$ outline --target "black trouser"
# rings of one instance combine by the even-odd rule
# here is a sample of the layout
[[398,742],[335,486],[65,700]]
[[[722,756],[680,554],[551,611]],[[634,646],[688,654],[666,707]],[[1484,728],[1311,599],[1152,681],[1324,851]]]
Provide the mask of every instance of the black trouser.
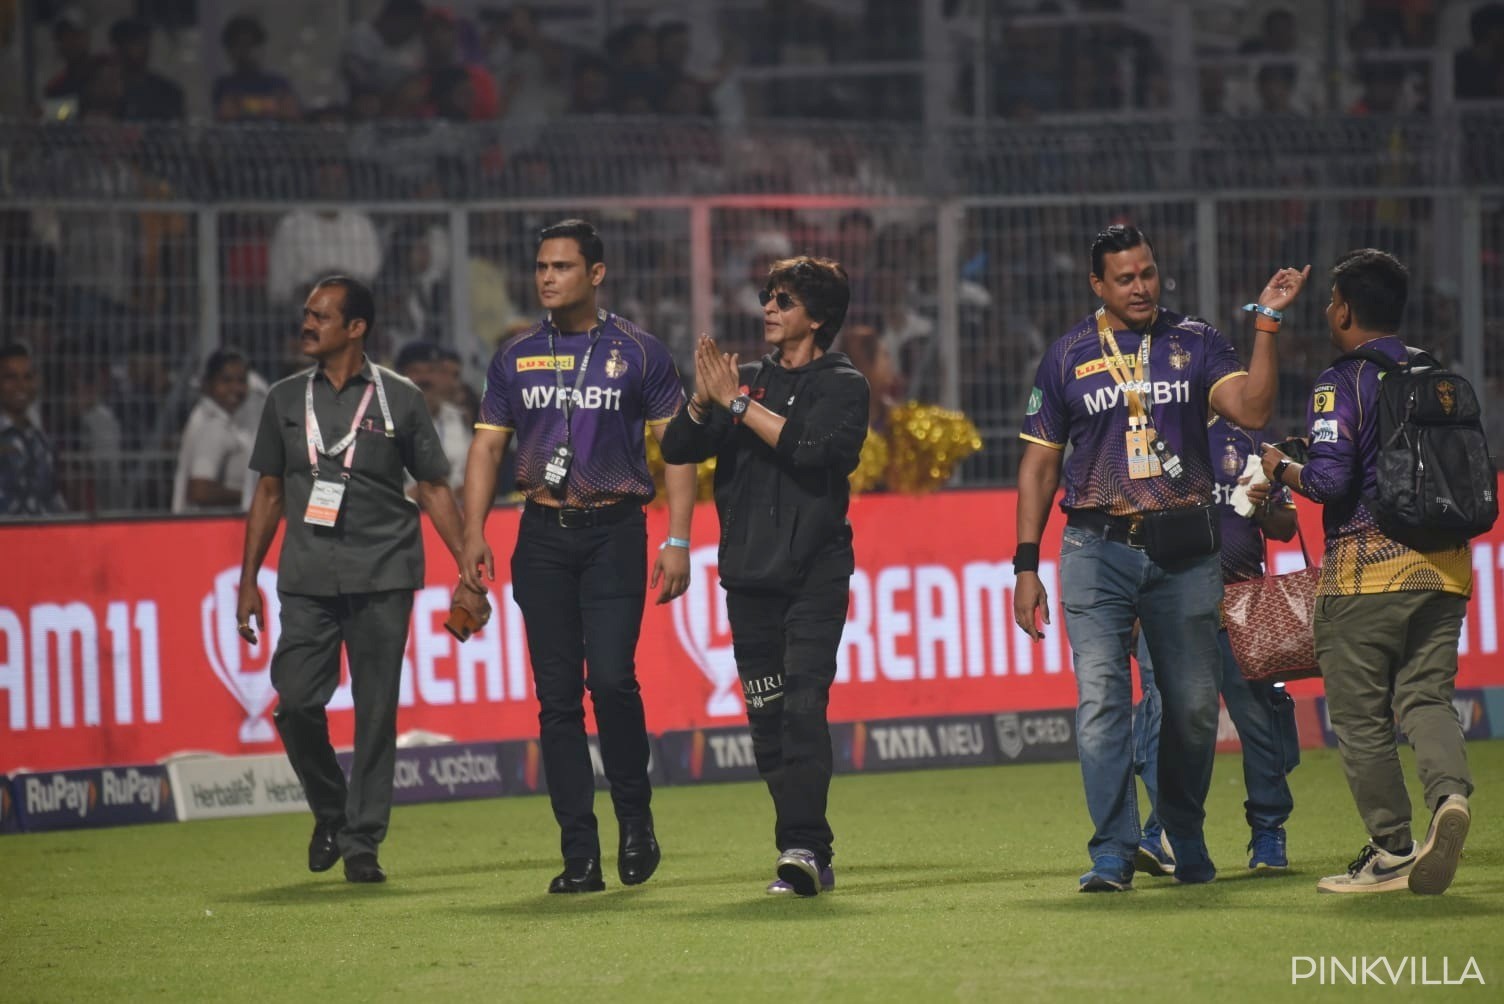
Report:
[[649,750],[641,694],[635,674],[635,654],[645,599],[647,574],[645,517],[635,508],[622,521],[606,526],[567,528],[530,506],[524,511],[512,560],[513,595],[524,617],[535,688],[539,703],[540,738],[549,796],[561,830],[561,846],[564,858],[600,857],[600,847],[593,805],[594,777],[584,726],[583,690],[590,690],[603,760],[617,819],[625,825],[650,819]]
[[[342,856],[375,851],[386,835],[392,804],[400,675],[413,600],[411,589],[325,597],[280,593],[280,635],[271,666],[271,679],[279,698],[274,719],[291,764],[303,787],[310,807],[320,823],[344,821],[337,837]],[[325,708],[339,684],[341,642],[348,652],[355,717],[354,756],[348,787],[330,741]]]
[[801,584],[788,593],[728,589],[727,607],[758,771],[767,784],[775,806],[775,844],[780,851],[796,848],[812,851],[823,866],[831,861],[833,835],[825,814],[834,761],[827,715],[830,688],[836,675],[836,656],[846,617],[854,558],[848,545],[818,558]]

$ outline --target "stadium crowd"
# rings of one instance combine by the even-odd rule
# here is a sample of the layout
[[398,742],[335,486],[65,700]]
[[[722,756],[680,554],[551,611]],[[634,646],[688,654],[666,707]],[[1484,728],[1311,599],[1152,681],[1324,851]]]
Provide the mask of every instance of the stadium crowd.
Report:
[[[217,283],[222,347],[246,354],[252,389],[301,365],[291,331],[298,292],[319,275],[341,270],[374,286],[382,323],[373,340],[375,358],[395,363],[406,344],[442,344],[474,381],[496,340],[530,320],[529,243],[544,217],[531,211],[471,211],[468,247],[456,249],[445,214],[382,212],[381,202],[441,199],[466,192],[513,198],[577,191],[591,136],[613,136],[612,124],[649,122],[654,141],[612,192],[848,192],[887,199],[919,190],[882,124],[919,115],[910,105],[922,88],[837,73],[844,64],[917,61],[918,5],[886,2],[728,3],[706,56],[698,23],[642,20],[617,24],[596,48],[561,35],[553,8],[525,4],[460,10],[409,0],[386,0],[325,53],[339,97],[327,101],[306,84],[257,17],[233,15],[220,28],[225,73],[189,76],[158,65],[163,34],[139,19],[95,24],[76,6],[61,6],[47,23],[58,67],[37,83],[49,134],[83,138],[34,161],[16,160],[17,193],[67,184],[49,207],[0,206],[3,342],[26,343],[39,390],[31,410],[59,458],[58,484],[70,510],[164,511],[170,506],[182,428],[201,397],[203,283]],[[1325,150],[1291,145],[1254,165],[1221,140],[1195,167],[1202,184],[1254,183],[1290,191],[1280,202],[1229,203],[1217,231],[1224,302],[1231,302],[1241,261],[1313,260],[1322,231],[1344,246],[1381,245],[1422,261],[1438,221],[1428,200],[1356,198],[1322,206],[1297,194],[1319,183],[1406,185],[1425,181],[1425,147],[1403,125],[1435,107],[1432,65],[1449,63],[1457,101],[1504,96],[1504,5],[1474,4],[1462,38],[1443,31],[1440,4],[1367,0],[1344,32],[1335,76],[1318,50],[1309,10],[1283,4],[1200,42],[1199,111],[1207,123],[1257,116],[1270,125],[1337,109],[1378,125],[1356,137],[1389,153],[1349,168]],[[999,413],[998,378],[1068,323],[1082,279],[1070,256],[1084,221],[1067,207],[983,208],[967,214],[956,249],[957,275],[940,276],[937,225],[920,211],[881,205],[864,209],[762,208],[716,212],[714,231],[717,336],[744,355],[761,344],[756,292],[769,261],[799,251],[841,259],[852,276],[852,310],[841,343],[872,381],[875,420],[884,401],[937,397],[942,363],[936,331],[941,285],[960,289],[961,409],[976,416]],[[957,115],[996,114],[1018,124],[1117,112],[1102,128],[1138,129],[1119,113],[1150,114],[1170,101],[1154,3],[1022,3],[996,7],[963,0],[942,5],[954,55],[984,33],[1007,58],[951,61],[960,69],[946,97]],[[685,363],[690,350],[688,233],[683,218],[639,212],[620,226],[625,262],[613,275],[613,303],[663,337]],[[1123,183],[1147,190],[1160,183],[1147,156],[1143,178],[1112,179],[1097,162],[1048,145],[997,144],[957,162],[975,191],[1036,191],[1044,178],[1080,192]],[[805,115],[869,122],[870,142],[833,134],[778,157],[735,140],[702,147],[703,130],[748,119]],[[1459,291],[1452,278],[1420,274],[1417,309],[1440,343],[1454,351],[1461,327]],[[152,201],[185,197],[273,202],[216,214],[217,277],[201,276],[203,232],[186,211],[143,211]],[[1166,262],[1193,262],[1196,236],[1187,221],[1156,225]],[[221,122],[210,143],[160,139],[199,106]],[[1015,466],[1008,437],[991,435],[985,478]],[[1320,362],[1303,341],[1280,359],[1292,376]],[[1302,402],[1292,389],[1276,407],[1283,426],[1298,424]],[[116,211],[69,207],[70,198],[122,200]],[[451,303],[461,268],[470,303]],[[965,75],[975,64],[989,68],[985,87]],[[184,156],[152,158],[164,143]],[[462,313],[475,331],[453,330]]]

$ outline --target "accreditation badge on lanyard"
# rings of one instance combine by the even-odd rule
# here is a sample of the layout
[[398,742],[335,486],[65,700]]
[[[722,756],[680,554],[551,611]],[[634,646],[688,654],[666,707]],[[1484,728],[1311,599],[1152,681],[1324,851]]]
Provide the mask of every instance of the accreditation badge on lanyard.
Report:
[[[378,398],[387,438],[395,438],[395,430],[379,368],[372,365],[372,382],[367,385],[347,434],[329,448],[325,447],[313,404],[313,385],[317,370],[310,372],[305,391],[305,423],[310,467],[313,478],[313,486],[303,520],[307,524],[331,528],[335,526],[340,512],[347,483],[350,479],[356,447],[356,437],[373,395]],[[340,479],[336,481],[319,479],[319,456],[334,458],[342,455]]]
[[1109,373],[1123,392],[1128,404],[1128,428],[1125,434],[1125,449],[1129,477],[1136,480],[1167,475],[1177,480],[1184,473],[1179,458],[1156,433],[1149,408],[1150,380],[1150,360],[1153,320],[1146,326],[1137,354],[1125,358],[1119,348],[1104,308],[1099,308],[1096,313],[1100,344]]

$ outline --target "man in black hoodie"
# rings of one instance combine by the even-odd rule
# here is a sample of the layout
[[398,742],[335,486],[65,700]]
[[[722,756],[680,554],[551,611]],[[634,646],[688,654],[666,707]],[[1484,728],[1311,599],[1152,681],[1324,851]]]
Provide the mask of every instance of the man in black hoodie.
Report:
[[811,896],[833,887],[832,833],[825,815],[833,758],[827,711],[855,562],[848,520],[849,474],[855,469],[866,433],[869,402],[868,382],[844,354],[828,351],[843,322],[849,301],[849,281],[840,263],[802,256],[774,262],[762,293],[765,335],[775,350],[758,363],[739,366],[738,356],[722,354],[712,339],[703,335],[696,349],[696,390],[666,429],[660,446],[667,463],[696,463],[716,456],[715,499],[721,527],[719,565],[757,764],[775,802],[778,877],[766,891]]

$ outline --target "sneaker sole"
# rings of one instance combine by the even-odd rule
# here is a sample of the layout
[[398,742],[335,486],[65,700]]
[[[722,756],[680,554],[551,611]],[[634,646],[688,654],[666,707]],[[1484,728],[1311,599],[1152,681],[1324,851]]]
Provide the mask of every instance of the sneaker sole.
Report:
[[1123,892],[1131,891],[1132,887],[1131,880],[1124,882],[1117,882],[1099,875],[1094,875],[1081,885],[1079,891],[1083,893],[1100,893]]
[[803,897],[812,897],[818,895],[819,891],[818,877],[794,862],[782,862],[777,867],[777,874],[780,880],[788,884],[796,895]]
[[1318,892],[1333,894],[1376,893],[1397,891],[1407,888],[1409,883],[1409,875],[1403,875],[1380,882],[1364,884],[1334,884],[1328,885],[1326,879],[1318,883]]
[[1436,820],[1430,846],[1419,855],[1408,879],[1408,886],[1411,892],[1423,895],[1437,895],[1443,893],[1451,884],[1454,879],[1470,824],[1470,813],[1463,808],[1444,805]]
[[1134,860],[1134,868],[1136,872],[1148,875],[1152,877],[1169,877],[1174,875],[1174,866],[1167,866],[1162,862],[1155,858],[1143,848],[1138,848]]
[[1259,863],[1249,865],[1249,870],[1257,875],[1268,875],[1285,873],[1289,868],[1288,864],[1274,864],[1266,862],[1257,862]]

